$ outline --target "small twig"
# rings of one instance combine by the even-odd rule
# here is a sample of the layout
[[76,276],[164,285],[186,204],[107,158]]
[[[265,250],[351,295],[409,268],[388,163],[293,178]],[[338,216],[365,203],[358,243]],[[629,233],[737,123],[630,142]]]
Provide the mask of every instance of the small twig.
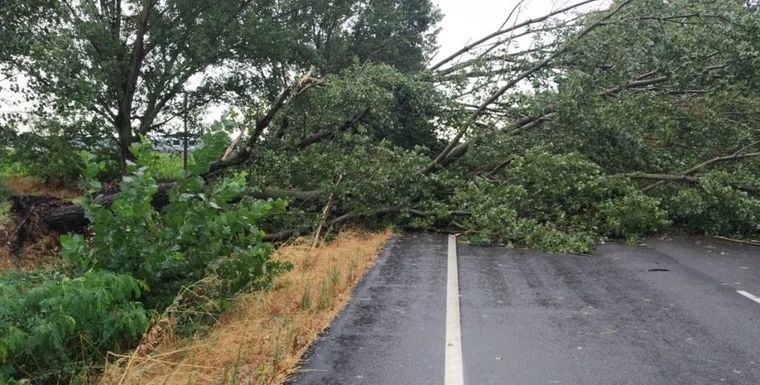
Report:
[[[332,191],[329,196],[326,204],[322,212],[322,216],[319,224],[316,230],[314,239],[312,245],[312,249],[316,248],[317,244],[319,243],[320,235],[325,223],[332,208],[333,202],[334,193]],[[342,179],[342,175],[340,175],[335,185],[336,188],[340,183]]]
[[511,156],[499,164],[486,174],[487,177],[491,177],[493,176],[507,166],[513,161],[515,157]]
[[11,246],[16,236],[25,224],[29,218],[27,215],[10,235],[8,239],[7,244],[9,246]]
[[718,239],[732,242],[737,243],[755,246],[760,247],[760,242],[749,240],[745,240],[726,237],[720,236],[715,236],[714,238]]

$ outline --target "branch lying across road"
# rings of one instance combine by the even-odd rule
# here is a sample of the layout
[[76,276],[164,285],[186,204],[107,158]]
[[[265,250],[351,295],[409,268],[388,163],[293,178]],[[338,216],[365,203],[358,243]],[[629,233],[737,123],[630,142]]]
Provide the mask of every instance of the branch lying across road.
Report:
[[[325,223],[325,227],[335,226],[348,221],[360,218],[391,214],[397,214],[407,212],[413,215],[423,217],[432,215],[432,214],[413,208],[407,208],[400,206],[389,206],[367,211],[356,211],[347,213],[334,218]],[[266,234],[263,238],[267,241],[276,241],[285,240],[294,236],[303,235],[308,233],[313,230],[311,226],[304,226],[275,233]]]
[[646,179],[651,180],[666,181],[685,182],[695,184],[699,183],[699,178],[693,176],[673,174],[646,173],[644,172],[633,172],[631,173],[620,174],[623,176],[634,179]]
[[[656,182],[646,186],[641,190],[646,192],[656,187],[668,182],[683,182],[697,185],[700,181],[699,177],[694,175],[699,171],[713,164],[730,161],[735,161],[752,158],[760,158],[760,152],[754,152],[746,153],[745,150],[760,144],[760,140],[744,147],[731,155],[719,156],[708,160],[698,164],[685,171],[681,174],[669,174],[655,173],[637,172],[621,174],[622,176],[634,179],[654,180]],[[760,191],[753,189],[749,189],[745,187],[733,185],[734,188],[753,194],[758,194]]]

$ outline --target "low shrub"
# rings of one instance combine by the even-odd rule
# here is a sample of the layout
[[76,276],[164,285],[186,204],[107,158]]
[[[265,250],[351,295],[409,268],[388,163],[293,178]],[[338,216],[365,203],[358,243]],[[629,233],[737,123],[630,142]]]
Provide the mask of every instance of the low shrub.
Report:
[[118,351],[135,343],[148,325],[149,315],[138,300],[146,288],[142,282],[128,275],[94,270],[73,278],[63,274],[45,270],[26,271],[8,271],[0,275],[0,382],[5,384],[24,383],[15,381],[22,378],[34,384],[79,383],[87,366],[100,362],[107,351]]
[[[219,298],[226,297],[246,288],[260,289],[268,286],[275,275],[289,268],[288,264],[270,260],[272,246],[263,241],[263,233],[257,225],[258,221],[270,213],[283,210],[286,202],[279,200],[239,200],[245,189],[246,174],[238,174],[208,186],[201,177],[189,175],[170,188],[165,199],[168,203],[159,211],[151,204],[160,190],[155,177],[154,165],[161,161],[146,142],[133,144],[136,163],[129,165],[129,173],[122,182],[121,189],[107,209],[90,201],[84,203],[86,213],[91,222],[92,235],[88,240],[80,235],[62,236],[63,255],[81,272],[94,268],[129,274],[146,283],[150,289],[142,298],[148,307],[158,309],[166,307],[181,288],[209,276],[217,276],[221,281]],[[92,179],[99,169],[90,156],[85,156],[85,173],[91,187],[98,188],[98,183]]]
[[[85,383],[85,371],[103,361],[106,352],[131,349],[146,330],[152,314],[171,312],[175,332],[189,333],[226,308],[231,296],[243,290],[268,288],[276,275],[291,268],[291,263],[271,260],[272,246],[263,241],[263,233],[256,224],[265,216],[284,209],[286,202],[279,200],[264,201],[243,199],[246,175],[238,174],[209,185],[199,176],[207,170],[211,158],[207,153],[218,153],[224,141],[211,140],[208,146],[200,150],[181,180],[172,185],[162,185],[161,192],[155,175],[164,171],[160,166],[166,158],[151,151],[149,142],[135,143],[132,148],[137,162],[128,165],[128,172],[109,208],[100,206],[91,198],[101,186],[96,177],[105,167],[90,154],[82,153],[83,185],[92,191],[83,204],[90,223],[90,236],[61,235],[63,262],[57,269],[68,273],[38,270],[28,272],[10,271],[0,275],[0,382],[42,384]],[[159,210],[151,204],[157,199],[167,203]]]

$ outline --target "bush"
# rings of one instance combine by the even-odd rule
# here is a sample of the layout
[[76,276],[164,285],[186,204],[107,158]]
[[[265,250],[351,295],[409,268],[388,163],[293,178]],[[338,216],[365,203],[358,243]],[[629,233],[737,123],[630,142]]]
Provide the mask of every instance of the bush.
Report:
[[[151,205],[159,190],[155,175],[165,171],[166,158],[151,151],[148,142],[135,143],[132,148],[137,162],[129,165],[129,171],[110,207],[102,207],[86,198],[85,211],[91,222],[91,237],[65,235],[61,238],[66,274],[40,270],[28,272],[10,271],[0,275],[0,382],[7,383],[22,380],[37,384],[84,382],[86,368],[101,361],[107,351],[120,351],[133,347],[150,322],[149,312],[161,312],[171,305],[199,310],[178,317],[175,330],[190,331],[187,327],[214,312],[222,311],[230,296],[242,290],[267,288],[275,275],[290,268],[291,264],[270,260],[272,246],[263,241],[263,233],[256,225],[262,217],[285,207],[285,201],[239,201],[245,188],[246,174],[239,174],[209,186],[198,176],[207,170],[211,153],[218,153],[225,139],[215,134],[196,155],[189,172],[182,171],[183,179],[168,191],[167,204],[160,212]],[[81,155],[85,185],[97,192],[101,185],[95,178],[103,168],[90,153]],[[196,297],[181,294],[190,292]]]
[[69,138],[54,135],[44,136],[28,133],[17,136],[13,146],[15,150],[9,160],[24,165],[25,174],[42,179],[46,184],[63,185],[73,185],[78,178],[81,162],[76,150]]
[[[153,165],[159,161],[147,142],[133,144],[133,151],[138,163],[129,165],[129,173],[109,208],[99,206],[90,201],[84,204],[86,213],[91,222],[92,238],[86,239],[80,235],[62,236],[63,254],[80,272],[94,268],[129,274],[146,283],[150,290],[144,294],[143,300],[149,308],[164,309],[181,288],[209,276],[217,276],[221,281],[219,298],[226,297],[246,288],[266,288],[275,275],[291,266],[285,263],[269,260],[273,246],[263,241],[263,232],[256,226],[259,220],[272,212],[284,209],[285,201],[244,201],[236,203],[245,189],[245,173],[223,180],[212,186],[207,186],[202,178],[190,176],[179,181],[169,192],[167,205],[159,212],[151,204],[158,191]],[[87,179],[91,181],[99,169],[87,155],[85,159]],[[97,183],[93,181],[90,186],[97,187]]]
[[0,225],[5,224],[9,219],[8,215],[9,215],[11,203],[7,200],[13,193],[12,189],[7,185],[2,175],[0,175]]
[[5,203],[6,200],[13,194],[13,190],[9,187],[6,181],[0,176],[0,204]]
[[18,158],[15,151],[10,149],[0,149],[0,180],[7,179],[17,176],[21,176],[27,174],[28,172],[21,162],[15,160]]
[[149,315],[137,300],[146,288],[141,282],[127,275],[101,271],[89,271],[75,278],[48,271],[37,270],[29,272],[9,271],[0,275],[0,382],[13,383],[14,379],[24,378],[35,384],[51,384],[76,381],[86,366],[100,361],[105,353],[110,350],[117,351],[136,342],[148,325]]

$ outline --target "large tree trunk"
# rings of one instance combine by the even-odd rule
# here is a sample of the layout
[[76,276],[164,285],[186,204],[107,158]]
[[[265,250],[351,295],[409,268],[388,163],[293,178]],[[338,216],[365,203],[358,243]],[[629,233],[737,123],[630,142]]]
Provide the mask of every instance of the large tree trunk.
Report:
[[[65,232],[82,232],[90,224],[82,206],[48,197],[17,196],[10,199],[14,202],[13,211],[20,221],[19,230],[29,234],[28,224],[33,222],[42,226],[46,231]],[[306,74],[297,80],[294,85],[284,90],[262,118],[256,121],[253,131],[242,149],[238,151],[237,155],[226,160],[214,162],[207,173],[201,176],[207,180],[215,178],[227,168],[242,163],[251,157],[253,148],[258,138],[269,125],[279,111],[288,103],[292,96],[297,95],[319,81]],[[131,126],[130,111],[132,93],[129,100],[121,104],[115,121],[119,135],[119,142],[123,168],[132,155],[129,148],[134,139]],[[323,195],[321,191],[300,191],[265,188],[261,193],[251,194],[258,198],[288,198],[298,200],[311,200]],[[168,191],[177,184],[174,182],[160,183],[151,203],[158,211],[168,204]],[[110,191],[95,198],[94,203],[106,207],[110,206],[118,191]]]
[[[28,220],[32,219],[37,223],[43,225],[47,230],[59,232],[79,232],[83,230],[89,225],[89,221],[82,206],[69,201],[60,200],[52,197],[23,195],[11,197],[12,206],[11,210],[19,219]],[[169,203],[169,190],[177,184],[173,182],[158,184],[158,189],[152,200],[153,208],[160,209],[164,207]],[[111,205],[118,192],[110,192],[94,198],[94,203],[106,207]]]
[[133,141],[132,126],[132,110],[135,96],[144,60],[147,53],[145,42],[145,37],[148,30],[149,17],[152,10],[154,0],[143,0],[142,4],[142,8],[138,16],[138,21],[135,39],[130,56],[130,60],[123,69],[122,74],[123,77],[120,90],[118,109],[115,121],[119,142],[122,172],[126,172],[126,161],[132,158],[130,147]]
[[120,159],[120,166],[122,174],[126,173],[126,161],[132,159],[132,155],[130,149],[133,140],[131,124],[131,120],[129,116],[123,116],[121,110],[116,119]]
[[[26,196],[11,196],[12,206],[12,212],[19,218],[23,220],[31,215],[36,217],[35,221],[45,226],[47,230],[63,233],[68,232],[82,232],[89,224],[89,220],[86,216],[83,207],[68,201],[62,201],[54,198],[43,196]],[[250,194],[257,198],[285,198],[293,200],[307,201],[323,197],[325,192],[319,190],[311,191],[305,191],[271,188],[265,188],[260,192]],[[169,191],[177,184],[174,182],[167,182],[158,184],[158,189],[152,200],[152,206],[157,210],[164,208],[169,202]],[[118,191],[101,195],[94,199],[95,203],[105,207],[111,205]],[[49,205],[42,210],[34,210],[41,205],[50,203],[53,199],[57,203],[53,205]]]

